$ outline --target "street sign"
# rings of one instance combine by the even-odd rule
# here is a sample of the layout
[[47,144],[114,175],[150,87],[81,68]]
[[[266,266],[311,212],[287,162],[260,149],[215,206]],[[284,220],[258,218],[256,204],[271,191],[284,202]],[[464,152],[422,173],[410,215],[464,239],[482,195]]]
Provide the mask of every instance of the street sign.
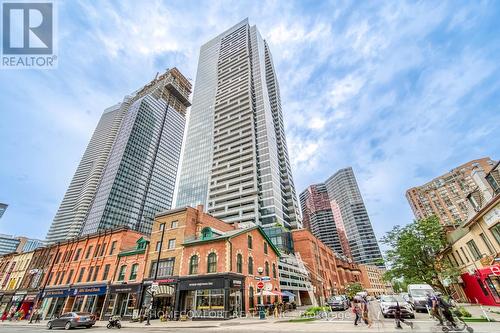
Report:
[[268,276],[263,276],[262,278],[261,276],[261,281],[269,281],[272,279]]
[[257,288],[259,289],[263,289],[264,287],[264,283],[261,281],[260,280],[257,284]]
[[158,282],[153,282],[151,285],[151,289],[149,290],[153,293],[156,293],[158,291],[159,287],[159,286]]
[[254,276],[255,281],[256,280],[259,280],[260,282],[261,278],[257,276]]
[[273,285],[270,283],[265,283],[264,289],[267,291],[272,291],[273,289]]

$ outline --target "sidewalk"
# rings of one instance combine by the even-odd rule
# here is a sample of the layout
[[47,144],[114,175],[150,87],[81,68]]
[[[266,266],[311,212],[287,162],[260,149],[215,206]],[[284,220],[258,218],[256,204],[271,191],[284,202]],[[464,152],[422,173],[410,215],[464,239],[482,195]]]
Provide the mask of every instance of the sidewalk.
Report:
[[466,304],[462,303],[458,305],[465,307],[464,308],[466,309],[471,313],[473,317],[478,317],[485,316],[484,312],[485,312],[487,317],[496,321],[500,321],[500,306],[489,306],[483,305],[481,310],[481,306],[476,304]]

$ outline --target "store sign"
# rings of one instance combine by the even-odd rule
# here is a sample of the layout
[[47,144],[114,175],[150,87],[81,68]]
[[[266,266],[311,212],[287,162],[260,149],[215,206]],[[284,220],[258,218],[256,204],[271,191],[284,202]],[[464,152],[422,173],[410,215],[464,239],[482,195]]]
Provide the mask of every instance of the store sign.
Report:
[[210,280],[208,279],[207,280],[203,280],[181,281],[180,284],[180,289],[183,290],[209,289],[224,288],[224,279],[214,279]]
[[140,291],[141,285],[121,285],[119,286],[111,286],[110,289],[110,293],[137,293]]
[[496,276],[500,276],[500,266],[491,266],[490,269],[492,274]]
[[231,283],[233,287],[241,287],[242,285],[242,281],[240,280],[232,280]]
[[106,293],[107,287],[105,286],[93,286],[91,287],[83,287],[71,289],[70,295],[74,296],[81,295],[101,295]]
[[54,297],[65,297],[71,294],[69,289],[57,289],[55,290],[45,290],[43,297],[51,298]]

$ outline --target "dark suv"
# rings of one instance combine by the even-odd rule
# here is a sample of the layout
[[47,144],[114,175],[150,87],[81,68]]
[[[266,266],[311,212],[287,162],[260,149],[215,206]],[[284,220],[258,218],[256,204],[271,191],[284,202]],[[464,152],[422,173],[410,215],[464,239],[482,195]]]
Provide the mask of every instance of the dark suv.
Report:
[[67,330],[78,327],[84,327],[88,328],[92,327],[95,323],[95,316],[89,313],[77,312],[69,312],[63,314],[59,317],[51,320],[47,323],[47,328],[50,329],[59,327],[64,328]]

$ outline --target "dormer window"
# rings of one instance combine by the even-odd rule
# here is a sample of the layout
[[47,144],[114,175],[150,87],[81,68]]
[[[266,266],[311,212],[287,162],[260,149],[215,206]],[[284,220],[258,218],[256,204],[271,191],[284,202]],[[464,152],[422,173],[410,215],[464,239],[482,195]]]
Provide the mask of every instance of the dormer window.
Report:
[[202,240],[204,240],[211,239],[213,235],[212,229],[210,227],[206,227],[202,230],[201,235]]

